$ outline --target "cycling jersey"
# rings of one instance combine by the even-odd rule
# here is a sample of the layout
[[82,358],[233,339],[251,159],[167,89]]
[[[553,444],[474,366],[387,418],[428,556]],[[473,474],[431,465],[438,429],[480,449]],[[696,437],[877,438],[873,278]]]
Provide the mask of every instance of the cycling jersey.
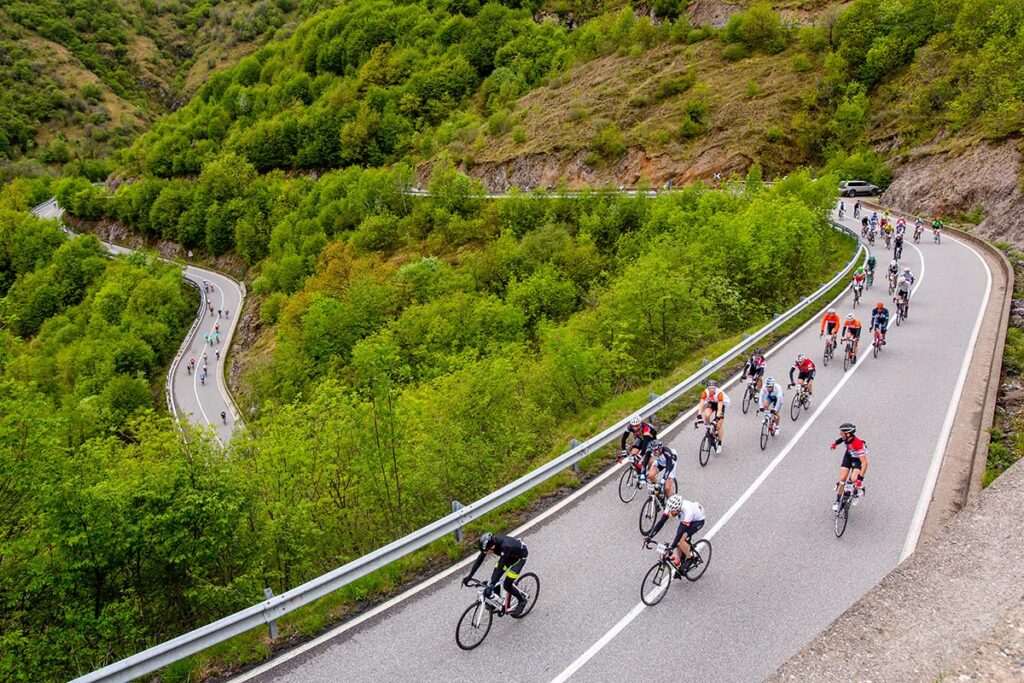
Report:
[[718,388],[706,388],[701,395],[701,400],[702,400],[711,405],[716,405],[720,403],[726,406],[730,405],[731,402],[725,392]]
[[870,325],[871,329],[878,329],[883,332],[886,331],[890,318],[890,313],[888,309],[884,308],[882,310],[874,309],[872,312],[871,321]]
[[782,405],[783,399],[783,393],[777,384],[773,391],[769,391],[767,387],[763,387],[759,396],[759,405],[763,405],[767,402],[771,404],[772,409],[779,410]]
[[[688,542],[697,531],[702,528],[706,520],[706,516],[702,506],[698,502],[683,500],[679,515],[679,525],[674,539],[668,548],[673,550],[677,547],[684,534],[687,536]],[[647,538],[653,538],[663,527],[665,523],[670,517],[667,513],[663,513],[650,532]]]
[[799,372],[799,379],[804,380],[812,380],[815,373],[815,365],[809,358],[805,358],[802,362],[795,362],[793,366],[790,369],[789,374],[790,384],[794,383],[794,371]]
[[877,261],[873,254],[866,260],[866,269],[873,272],[877,264]]
[[866,278],[865,274],[861,273],[862,274],[855,274],[853,277],[853,284],[862,286]]
[[[494,586],[505,576],[503,587],[520,601],[524,595],[515,587],[514,582],[519,575],[525,564],[528,553],[527,547],[519,539],[502,535],[495,535],[493,550],[498,556],[498,560],[492,573],[490,584]],[[487,552],[482,550],[476,559],[467,578],[472,578],[483,562]]]
[[666,479],[674,477],[676,472],[676,468],[678,461],[678,455],[672,448],[665,447],[660,455],[656,456],[655,463],[660,471],[664,471]]
[[657,433],[653,426],[643,421],[640,426],[635,426],[629,425],[620,440],[620,450],[626,450],[626,442],[631,435],[635,438],[635,446],[642,452],[646,450],[650,442],[657,439]]
[[905,277],[901,277],[897,282],[897,292],[902,295],[908,295],[912,287],[912,280],[909,280]]
[[[858,437],[854,436],[850,443],[846,445],[846,450],[844,454],[842,467],[847,468],[855,468],[859,469],[861,465],[861,458],[866,457],[867,455],[866,443]],[[846,443],[841,437],[834,442],[835,447]]]
[[851,321],[845,321],[842,332],[844,336],[848,330],[852,336],[859,338],[861,329],[861,324],[859,320],[855,319]]
[[835,313],[826,313],[822,320],[820,329],[823,334],[826,330],[826,327],[830,327],[829,331],[831,334],[831,328],[838,327],[840,320],[839,315]]
[[750,376],[759,376],[763,374],[766,366],[766,359],[762,356],[755,355],[750,356],[744,366],[742,374],[743,377]]

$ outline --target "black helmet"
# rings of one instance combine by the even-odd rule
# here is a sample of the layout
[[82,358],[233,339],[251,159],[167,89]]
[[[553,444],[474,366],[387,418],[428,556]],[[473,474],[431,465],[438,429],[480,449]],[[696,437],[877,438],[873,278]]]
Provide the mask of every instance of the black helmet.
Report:
[[485,551],[492,545],[493,541],[493,537],[492,533],[488,532],[484,532],[479,538],[478,544],[481,551]]
[[851,435],[855,434],[856,429],[856,425],[852,423],[844,423],[840,425],[839,429],[841,433]]
[[708,379],[706,382],[706,386],[710,388],[714,388],[718,386],[718,384],[717,380],[713,379]]
[[664,448],[664,444],[659,440],[655,440],[650,443],[650,449],[652,452],[656,452],[660,451]]

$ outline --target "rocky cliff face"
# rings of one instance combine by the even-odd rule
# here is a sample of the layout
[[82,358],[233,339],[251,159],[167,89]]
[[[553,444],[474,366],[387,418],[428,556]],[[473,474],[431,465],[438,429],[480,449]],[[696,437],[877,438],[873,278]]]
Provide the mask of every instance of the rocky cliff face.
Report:
[[1022,156],[1016,140],[996,145],[982,143],[967,151],[944,151],[933,153],[923,147],[911,160],[895,167],[895,180],[882,197],[882,202],[914,213],[947,217],[974,212],[980,209],[984,218],[974,231],[989,239],[1010,242],[1019,247],[1024,246],[1024,194],[1021,190]]

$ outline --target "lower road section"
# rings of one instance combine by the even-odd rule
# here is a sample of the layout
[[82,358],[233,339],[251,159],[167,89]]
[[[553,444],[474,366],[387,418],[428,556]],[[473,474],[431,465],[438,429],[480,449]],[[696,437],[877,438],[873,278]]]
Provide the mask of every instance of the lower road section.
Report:
[[[907,245],[904,261],[919,279],[907,322],[891,328],[888,344],[877,358],[871,357],[867,329],[870,305],[887,298],[883,276],[855,311],[866,327],[859,362],[846,372],[840,358],[823,369],[816,321],[778,345],[769,356],[767,373],[783,380],[798,353],[806,353],[819,364],[812,405],[795,422],[785,414],[782,434],[760,450],[758,417],[740,412],[741,387],[731,385],[724,450],[702,468],[697,459],[700,434],[685,415],[666,436],[681,456],[679,479],[684,497],[702,502],[709,517],[703,533],[715,546],[711,565],[699,583],[674,582],[659,606],[640,605],[640,584],[656,553],[642,550],[638,522],[642,496],[625,505],[617,497],[618,470],[612,471],[552,513],[516,531],[530,547],[526,570],[538,573],[543,586],[535,610],[523,620],[497,619],[487,640],[473,652],[459,651],[454,638],[456,620],[476,594],[459,586],[466,567],[433,579],[362,620],[342,627],[237,679],[258,681],[423,680],[475,681],[499,676],[518,681],[588,680],[638,680],[663,675],[675,680],[761,681],[896,566],[915,543],[945,440],[991,282],[991,273],[982,258],[969,247],[948,237],[940,244]],[[841,422],[854,421],[871,454],[866,496],[853,511],[844,537],[835,537],[831,504],[842,451],[828,450]],[[842,316],[852,309],[848,293],[836,305]],[[880,270],[892,258],[879,248]],[[671,522],[660,536],[666,540],[676,526]]]
[[[243,287],[231,278],[216,272],[188,265],[183,270],[183,276],[202,292],[202,306],[197,315],[197,320],[184,341],[169,371],[169,391],[176,415],[199,426],[212,428],[220,441],[225,444],[239,421],[224,379],[223,364],[237,325],[238,316],[244,297]],[[33,209],[33,213],[41,218],[60,220],[64,211],[53,199]],[[104,243],[110,254],[121,255],[132,253],[131,249],[110,243]],[[189,368],[189,361],[195,358],[195,369]]]

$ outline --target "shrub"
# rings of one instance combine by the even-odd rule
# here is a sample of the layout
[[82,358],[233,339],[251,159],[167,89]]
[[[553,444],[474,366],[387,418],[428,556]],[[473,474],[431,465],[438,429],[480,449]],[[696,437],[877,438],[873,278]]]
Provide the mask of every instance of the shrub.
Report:
[[732,61],[737,61],[745,58],[749,56],[749,50],[743,43],[729,43],[723,50],[722,54],[725,59]]
[[797,73],[804,73],[812,70],[813,66],[808,57],[804,53],[799,53],[792,58],[791,65],[792,70]]
[[778,125],[774,125],[765,130],[765,140],[772,144],[777,144],[783,140],[783,133],[781,129]]
[[656,101],[661,101],[680,94],[690,89],[696,81],[695,72],[691,69],[688,73],[681,75],[666,76],[660,79],[654,90],[653,96]]
[[613,122],[608,122],[601,127],[595,137],[592,143],[593,150],[602,158],[609,161],[617,159],[625,153],[627,146],[623,135],[617,126]]
[[524,144],[527,138],[526,133],[524,126],[520,125],[515,125],[512,130],[512,135],[513,141],[517,144]]

